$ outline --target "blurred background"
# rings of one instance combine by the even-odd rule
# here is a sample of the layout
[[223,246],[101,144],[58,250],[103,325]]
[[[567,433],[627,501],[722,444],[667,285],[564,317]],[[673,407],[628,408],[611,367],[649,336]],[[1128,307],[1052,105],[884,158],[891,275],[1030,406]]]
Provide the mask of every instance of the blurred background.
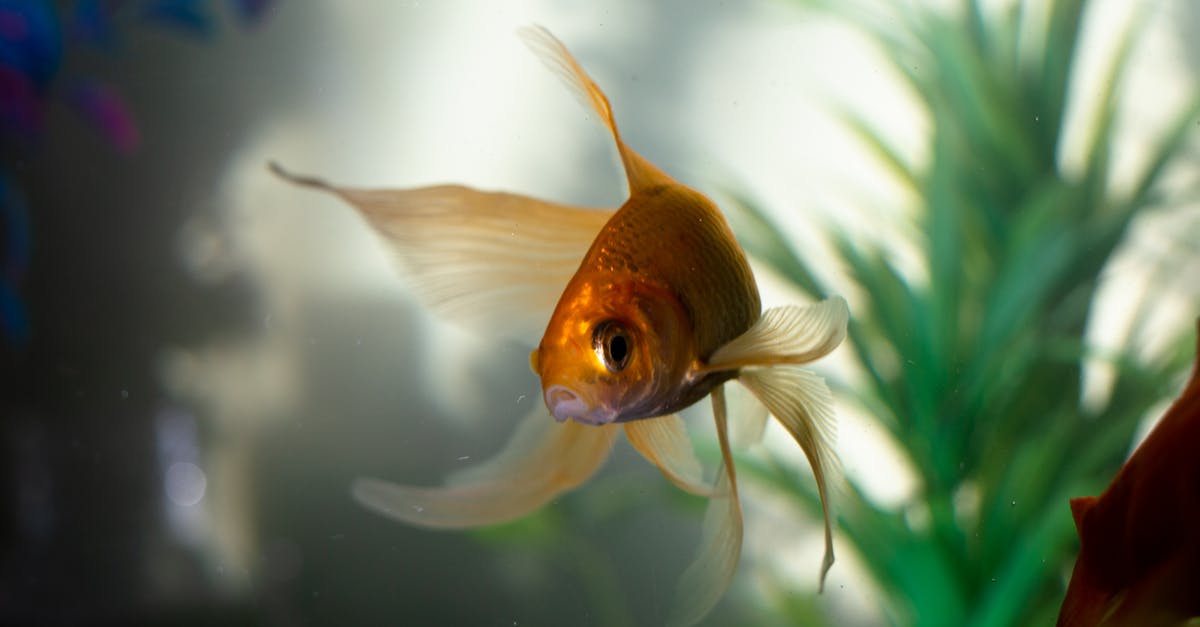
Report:
[[[767,306],[844,293],[855,320],[848,343],[819,368],[839,395],[839,448],[847,475],[836,538],[838,558],[822,596],[815,595],[822,540],[811,480],[801,452],[780,428],[740,454],[747,545],[732,589],[705,624],[1016,625],[1052,623],[1077,549],[1066,498],[1097,493],[1183,385],[1200,307],[1197,121],[1200,5],[1190,0],[823,2],[819,0],[565,2],[172,0],[0,0],[0,235],[3,239],[0,459],[0,623],[654,625],[666,619],[677,580],[699,540],[702,502],[679,492],[622,442],[600,476],[525,521],[473,533],[435,533],[397,525],[352,503],[348,485],[359,475],[424,485],[491,455],[539,396],[523,345],[452,328],[423,311],[391,269],[386,252],[347,205],[284,185],[265,170],[268,159],[348,185],[402,187],[454,182],[580,204],[615,206],[625,198],[622,176],[606,133],[519,41],[515,28],[538,22],[561,38],[609,95],[626,141],[669,173],[715,197],[752,256]],[[700,452],[717,457],[705,410],[690,412]]]

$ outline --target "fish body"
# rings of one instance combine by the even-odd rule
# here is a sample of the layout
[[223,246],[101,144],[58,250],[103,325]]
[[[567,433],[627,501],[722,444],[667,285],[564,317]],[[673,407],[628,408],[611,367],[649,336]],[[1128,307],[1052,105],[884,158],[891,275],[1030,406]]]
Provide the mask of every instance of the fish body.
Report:
[[1197,362],[1184,392],[1120,469],[1107,489],[1100,496],[1071,499],[1071,508],[1082,545],[1058,619],[1059,627],[1152,627],[1182,625],[1200,614],[1200,345]]
[[[449,476],[444,486],[419,488],[366,477],[355,482],[352,495],[366,507],[404,523],[438,529],[471,528],[519,519],[586,481],[602,465],[619,434],[682,490],[710,498],[698,553],[682,575],[669,624],[690,625],[704,617],[723,595],[736,569],[742,542],[742,518],[728,433],[724,384],[737,380],[762,404],[742,417],[751,433],[760,433],[768,411],[790,432],[810,462],[824,510],[825,556],[820,569],[820,586],[833,561],[830,485],[839,471],[833,444],[833,397],[822,378],[799,367],[829,354],[844,340],[849,316],[845,301],[836,296],[812,305],[777,307],[764,312],[748,261],[713,201],[673,179],[624,144],[607,98],[558,39],[542,28],[527,28],[521,34],[527,44],[608,127],[624,167],[631,195],[617,210],[576,207],[515,194],[448,185],[408,189],[356,189],[292,174],[272,163],[273,172],[292,183],[334,194],[354,206],[388,246],[411,287],[430,307],[451,319],[535,344],[529,363],[541,380],[544,404],[524,419],[506,445],[492,459]],[[706,478],[678,411],[709,397],[722,458],[714,481]]]
[[[548,407],[558,420],[573,419],[593,425],[627,421],[672,414],[706,397],[712,388],[735,376],[733,371],[705,372],[704,362],[720,347],[747,331],[761,314],[761,303],[750,267],[722,215],[707,197],[679,184],[664,184],[634,193],[601,230],[562,295],[532,362],[542,379]],[[606,322],[620,325],[627,338],[627,365],[616,373],[595,358],[595,328]],[[593,391],[583,398],[583,388]]]

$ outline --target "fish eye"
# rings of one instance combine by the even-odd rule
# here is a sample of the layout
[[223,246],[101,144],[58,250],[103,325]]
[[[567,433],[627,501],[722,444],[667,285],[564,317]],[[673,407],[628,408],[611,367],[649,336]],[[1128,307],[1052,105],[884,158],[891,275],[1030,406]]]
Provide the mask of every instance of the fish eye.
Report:
[[614,373],[619,372],[626,367],[631,355],[631,350],[629,333],[620,322],[613,320],[607,320],[598,324],[593,331],[593,347],[600,360],[609,371]]

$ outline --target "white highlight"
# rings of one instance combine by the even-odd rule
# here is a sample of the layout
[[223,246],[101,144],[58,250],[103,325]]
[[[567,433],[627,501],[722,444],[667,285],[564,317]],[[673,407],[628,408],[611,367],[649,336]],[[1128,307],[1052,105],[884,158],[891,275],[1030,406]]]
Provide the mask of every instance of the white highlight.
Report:
[[205,473],[195,464],[188,462],[177,462],[170,465],[165,474],[164,484],[167,496],[174,504],[187,507],[195,505],[203,499],[206,490],[207,480]]

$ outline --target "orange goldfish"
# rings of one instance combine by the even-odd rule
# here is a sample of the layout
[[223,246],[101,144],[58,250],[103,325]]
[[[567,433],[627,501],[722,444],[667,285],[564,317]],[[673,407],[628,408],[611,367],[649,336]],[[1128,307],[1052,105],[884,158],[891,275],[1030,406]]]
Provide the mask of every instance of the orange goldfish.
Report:
[[1070,504],[1082,545],[1058,619],[1059,627],[1150,627],[1184,625],[1192,618],[1200,617],[1200,341],[1196,363],[1185,391],[1130,457],[1101,496],[1074,498]]
[[[798,367],[832,352],[844,339],[849,316],[845,301],[837,296],[808,307],[788,306],[763,311],[751,268],[721,213],[709,198],[669,177],[622,142],[607,98],[559,40],[543,28],[521,30],[525,43],[604,121],[614,140],[629,184],[630,198],[617,210],[579,208],[512,194],[445,186],[400,190],[367,190],[338,187],[313,178],[295,176],[272,164],[275,173],[295,183],[331,192],[355,207],[384,239],[423,300],[452,319],[488,318],[489,330],[544,331],[529,361],[541,381],[544,404],[523,422],[506,446],[491,461],[451,476],[443,488],[402,486],[375,479],[358,479],[352,493],[365,506],[399,521],[431,528],[465,528],[516,520],[584,482],[600,467],[620,432],[676,486],[710,498],[701,547],[680,581],[672,623],[697,623],[720,599],[732,578],[741,551],[742,521],[727,426],[724,384],[736,379],[795,437],[812,467],[825,513],[825,554],[820,573],[821,585],[833,559],[829,485],[838,468],[833,447],[832,395],[821,377]],[[678,411],[711,396],[722,460],[714,486],[705,480]],[[752,412],[751,422],[764,420],[766,412]]]

